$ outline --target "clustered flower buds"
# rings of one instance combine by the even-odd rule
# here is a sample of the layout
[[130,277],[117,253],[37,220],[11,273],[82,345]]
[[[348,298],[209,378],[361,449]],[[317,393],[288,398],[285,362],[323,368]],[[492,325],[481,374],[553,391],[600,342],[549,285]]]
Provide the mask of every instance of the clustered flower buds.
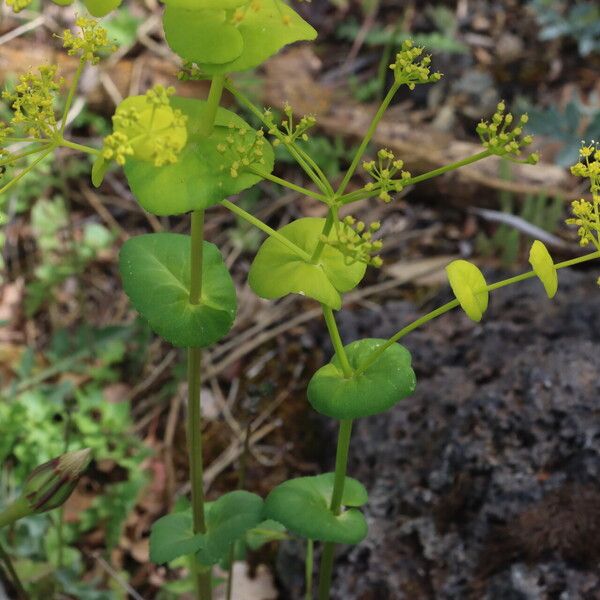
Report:
[[420,47],[415,47],[411,40],[404,41],[401,51],[396,56],[395,62],[390,65],[390,68],[394,73],[395,80],[397,85],[406,85],[412,90],[419,84],[437,82],[442,78],[442,74],[438,72],[431,72],[431,56],[423,56],[424,48]]
[[62,35],[63,45],[69,56],[79,56],[82,61],[95,65],[99,63],[102,54],[113,52],[116,50],[116,46],[109,41],[107,31],[99,23],[96,19],[82,17],[78,17],[75,23],[80,29],[80,34],[74,34],[69,30],[65,30]]
[[506,106],[504,102],[500,102],[497,106],[497,110],[490,122],[482,120],[478,125],[476,130],[485,148],[497,156],[503,156],[515,162],[530,164],[537,164],[539,160],[539,153],[532,153],[526,159],[518,160],[522,153],[522,149],[530,145],[533,141],[533,137],[529,135],[523,136],[523,129],[528,121],[528,116],[524,114],[511,130],[514,123],[514,116],[510,113],[506,113]]
[[227,125],[230,131],[225,141],[217,146],[217,151],[224,156],[225,161],[220,168],[223,171],[229,168],[229,173],[232,178],[237,178],[242,170],[252,165],[265,163],[263,147],[265,143],[264,134],[263,130],[254,130],[243,127],[238,127],[232,122]]
[[18,13],[25,9],[31,4],[32,0],[6,0],[6,4],[11,7],[14,13]]
[[580,161],[571,168],[573,175],[589,179],[592,202],[582,199],[573,201],[571,207],[573,218],[567,219],[566,223],[577,226],[581,245],[585,246],[591,243],[600,251],[600,148],[593,140],[591,144],[583,144],[580,150]]
[[151,162],[158,167],[177,162],[180,154],[187,142],[186,116],[179,110],[171,107],[169,98],[176,92],[174,88],[157,85],[144,95],[127,99],[118,107],[113,119],[114,132],[105,138],[102,153],[104,160],[114,160],[121,166],[125,164],[128,155],[140,160]]
[[359,262],[378,268],[382,267],[383,261],[378,254],[383,249],[383,244],[381,240],[374,240],[373,236],[381,227],[381,222],[373,222],[368,226],[362,221],[357,221],[353,216],[347,216],[342,221],[338,221],[335,226],[336,237],[332,239],[326,236],[322,236],[321,241],[338,250],[343,254],[348,265]]
[[264,111],[263,116],[264,123],[269,127],[268,134],[276,137],[273,143],[274,147],[278,145],[282,142],[287,145],[292,144],[298,140],[308,141],[309,137],[307,133],[309,129],[315,126],[317,121],[314,115],[304,115],[297,124],[294,119],[293,110],[289,103],[285,102],[283,109],[285,117],[281,121],[281,125],[276,124],[274,116],[271,110]]
[[[6,90],[2,93],[2,98],[8,102],[13,111],[10,129],[6,124],[2,124],[2,130],[5,138],[8,132],[18,128],[31,138],[51,138],[56,131],[57,123],[54,109],[57,93],[64,84],[64,79],[55,77],[58,69],[57,65],[46,65],[38,67],[38,72],[29,71],[19,77],[19,81],[12,91]],[[0,141],[2,136],[0,132]]]
[[[376,188],[380,191],[379,198],[388,204],[393,199],[389,192],[401,192],[412,175],[403,169],[404,164],[402,160],[398,160],[390,150],[382,149],[378,153],[378,161],[371,161],[363,163],[363,167],[368,174],[377,182],[375,183],[369,183],[364,187],[368,192]],[[394,177],[400,173],[399,179]]]

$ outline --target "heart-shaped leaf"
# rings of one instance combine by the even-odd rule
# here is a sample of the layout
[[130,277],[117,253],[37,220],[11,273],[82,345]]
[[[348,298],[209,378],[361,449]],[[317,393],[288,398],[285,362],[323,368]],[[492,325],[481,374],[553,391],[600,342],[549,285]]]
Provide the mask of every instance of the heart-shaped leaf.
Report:
[[[124,170],[132,191],[142,206],[151,213],[159,215],[174,215],[209,207],[258,183],[262,178],[241,169],[237,177],[231,177],[230,155],[222,153],[222,147],[228,145],[232,135],[247,147],[256,138],[256,134],[246,122],[234,113],[222,108],[218,108],[214,132],[208,138],[200,136],[200,127],[204,120],[206,102],[173,96],[170,100],[172,108],[181,110],[187,117],[187,143],[179,155],[176,163],[157,168],[151,163],[133,158],[127,160]],[[264,172],[272,172],[274,160],[272,147],[265,141],[262,147],[262,163],[252,163]]]
[[[411,365],[411,355],[406,348],[398,344],[394,344],[385,350],[381,356],[361,374],[347,379],[342,369],[339,357],[336,353],[330,363],[318,370],[310,381],[307,392],[309,401],[316,411],[336,419],[353,419],[378,414],[386,411],[413,392],[416,386],[416,378]],[[357,369],[366,363],[371,355],[388,340],[379,339],[364,339],[352,343],[344,348],[352,369]]]
[[[305,477],[289,480],[276,487],[265,500],[265,515],[284,525],[291,532],[309,539],[333,543],[355,544],[361,541],[367,535],[367,523],[362,513],[355,508],[344,509],[337,517],[330,509],[335,477],[334,472],[312,477]],[[342,502],[343,507],[360,507],[368,501],[368,495],[363,485],[354,479],[346,477]]]
[[203,534],[193,534],[193,518],[190,510],[164,516],[153,524],[150,539],[150,560],[156,564],[164,564],[182,556],[195,554],[204,543]]
[[228,557],[232,545],[243,537],[246,532],[257,526],[263,519],[263,500],[258,495],[243,491],[235,491],[224,495],[210,505],[206,518],[207,533],[205,535],[205,542],[196,555],[199,562],[207,566],[215,564]]
[[[350,291],[358,285],[364,276],[366,269],[365,264],[357,262],[349,265],[342,252],[326,244],[319,260],[314,264],[297,254],[276,238],[270,237],[263,243],[256,256],[249,273],[249,283],[254,292],[261,297],[269,299],[279,298],[291,293],[296,293],[307,296],[335,309],[341,308],[341,294]],[[304,218],[295,221],[282,228],[279,232],[311,257],[320,239],[325,223],[325,219],[315,218]],[[328,237],[333,240],[336,235],[334,228]]]
[[452,289],[463,310],[473,320],[477,322],[481,321],[482,317],[488,306],[489,294],[484,276],[478,268],[473,264],[464,260],[454,260],[446,268],[447,275]]
[[190,287],[191,241],[188,236],[169,233],[146,234],[132,238],[125,243],[120,252],[120,270],[125,290],[135,308],[148,322],[154,331],[176,347],[206,347],[221,339],[230,329],[235,318],[237,303],[234,284],[218,249],[206,241],[203,245],[202,292],[199,304],[194,305],[189,302]]
[[556,295],[558,287],[558,278],[556,268],[552,259],[545,245],[537,239],[533,244],[530,251],[529,261],[534,271],[542,283],[549,298],[553,298]]
[[173,51],[186,60],[192,62],[217,64],[228,63],[233,61],[240,56],[244,48],[244,41],[241,34],[228,17],[225,10],[187,9],[169,3],[164,11],[163,22],[166,40]]

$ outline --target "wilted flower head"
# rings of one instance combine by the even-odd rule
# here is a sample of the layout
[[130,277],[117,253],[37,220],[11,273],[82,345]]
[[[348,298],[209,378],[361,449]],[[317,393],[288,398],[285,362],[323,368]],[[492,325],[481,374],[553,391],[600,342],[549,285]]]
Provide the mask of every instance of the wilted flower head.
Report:
[[28,477],[24,486],[22,497],[27,501],[32,513],[43,513],[59,507],[67,500],[75,488],[81,476],[91,461],[91,450],[87,448],[82,450],[68,452],[37,467]]

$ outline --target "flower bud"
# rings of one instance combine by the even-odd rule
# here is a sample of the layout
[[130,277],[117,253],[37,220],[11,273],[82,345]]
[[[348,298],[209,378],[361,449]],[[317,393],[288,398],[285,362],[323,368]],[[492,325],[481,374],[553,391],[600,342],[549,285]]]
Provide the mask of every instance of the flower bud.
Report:
[[87,448],[80,451],[68,452],[41,465],[32,471],[26,480],[21,497],[27,501],[32,513],[43,513],[54,509],[62,505],[69,497],[75,488],[81,476],[91,461],[91,449]]

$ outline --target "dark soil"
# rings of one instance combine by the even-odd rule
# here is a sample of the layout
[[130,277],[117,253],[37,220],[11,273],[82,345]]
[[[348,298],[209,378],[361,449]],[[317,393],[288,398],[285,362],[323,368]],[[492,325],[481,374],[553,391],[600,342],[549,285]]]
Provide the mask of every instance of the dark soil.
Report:
[[[350,474],[363,482],[371,493],[366,513],[369,524],[369,537],[357,547],[342,549],[337,566],[334,598],[348,600],[461,600],[591,600],[600,598],[600,402],[600,321],[598,317],[600,294],[594,273],[560,272],[560,292],[552,302],[546,298],[539,282],[532,281],[495,292],[483,324],[473,324],[460,311],[445,316],[405,340],[413,356],[419,383],[415,395],[385,415],[361,420],[355,427]],[[368,336],[387,337],[419,314],[410,303],[396,302],[387,305],[384,316],[365,310],[346,312],[341,320],[345,340]]]

